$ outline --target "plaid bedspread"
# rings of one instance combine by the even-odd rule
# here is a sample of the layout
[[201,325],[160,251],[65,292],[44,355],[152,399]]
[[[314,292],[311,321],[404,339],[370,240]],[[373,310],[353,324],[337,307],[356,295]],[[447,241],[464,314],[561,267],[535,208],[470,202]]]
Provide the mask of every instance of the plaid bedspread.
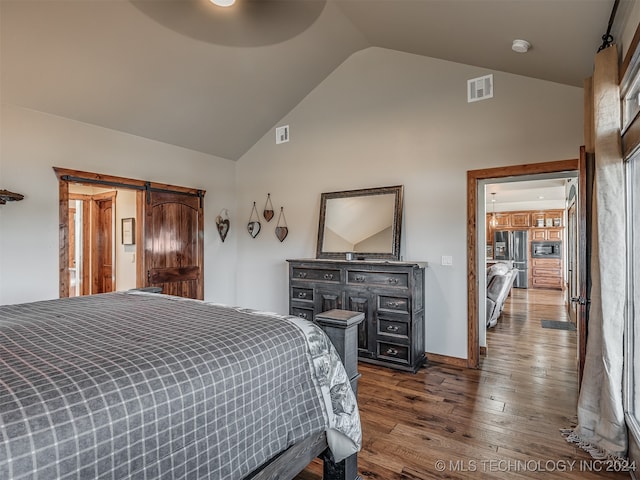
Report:
[[338,452],[338,457],[359,449],[361,435],[357,408],[352,394],[345,394],[343,382],[349,383],[334,351],[318,355],[318,347],[317,330],[290,318],[161,295],[125,293],[117,293],[0,307],[0,479],[228,479],[239,480],[290,445],[310,435],[327,429],[347,439],[347,452]]

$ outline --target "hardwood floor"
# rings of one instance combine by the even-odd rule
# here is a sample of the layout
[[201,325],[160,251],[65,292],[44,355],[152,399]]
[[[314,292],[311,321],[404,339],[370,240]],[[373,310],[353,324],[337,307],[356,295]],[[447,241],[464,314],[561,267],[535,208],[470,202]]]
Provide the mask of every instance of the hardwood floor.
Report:
[[[462,369],[430,362],[415,375],[360,363],[359,403],[363,430],[363,448],[359,455],[359,471],[362,478],[383,480],[449,478],[458,479],[629,479],[629,473],[605,472],[606,466],[575,446],[566,442],[559,430],[575,423],[578,386],[576,370],[576,331],[542,328],[540,319],[568,320],[560,291],[514,289],[497,326],[488,331],[488,356],[483,359],[479,370]],[[317,480],[321,478],[321,464],[315,461],[296,480]]]

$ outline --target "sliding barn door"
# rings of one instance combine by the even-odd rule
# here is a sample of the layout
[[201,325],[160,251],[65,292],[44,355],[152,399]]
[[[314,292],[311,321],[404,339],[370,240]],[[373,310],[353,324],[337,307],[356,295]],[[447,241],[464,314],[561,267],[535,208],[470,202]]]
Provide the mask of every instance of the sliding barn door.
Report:
[[151,191],[145,204],[144,247],[145,266],[148,286],[157,286],[162,288],[162,293],[172,295],[200,299],[204,298],[203,277],[203,215],[202,198],[195,196],[176,193]]

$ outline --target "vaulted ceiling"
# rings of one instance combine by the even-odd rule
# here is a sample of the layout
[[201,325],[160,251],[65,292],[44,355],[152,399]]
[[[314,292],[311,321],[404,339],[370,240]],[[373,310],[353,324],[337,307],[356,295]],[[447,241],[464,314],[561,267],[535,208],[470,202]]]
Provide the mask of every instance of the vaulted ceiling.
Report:
[[[234,7],[222,9],[205,0],[0,0],[0,97],[1,101],[235,160],[243,154],[351,54],[371,46],[382,47],[581,87],[584,78],[591,75],[593,56],[606,29],[614,0],[238,0]],[[533,46],[526,55],[513,52],[510,45],[515,38],[525,38]]]

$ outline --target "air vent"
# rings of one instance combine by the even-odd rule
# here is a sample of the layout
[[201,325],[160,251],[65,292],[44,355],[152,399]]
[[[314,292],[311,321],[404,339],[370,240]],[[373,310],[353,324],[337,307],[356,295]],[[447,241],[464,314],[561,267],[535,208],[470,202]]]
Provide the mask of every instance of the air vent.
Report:
[[474,102],[494,97],[493,96],[493,75],[489,75],[468,80],[468,102]]
[[286,126],[281,126],[276,128],[276,144],[279,144],[289,142],[289,125],[284,125]]

